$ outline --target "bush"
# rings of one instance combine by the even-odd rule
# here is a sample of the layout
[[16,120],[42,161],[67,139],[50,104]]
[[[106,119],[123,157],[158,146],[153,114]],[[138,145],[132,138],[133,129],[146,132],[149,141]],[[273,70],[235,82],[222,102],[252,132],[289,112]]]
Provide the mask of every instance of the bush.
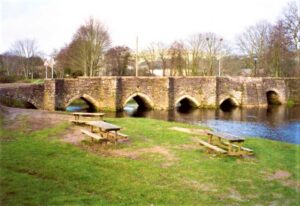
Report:
[[73,71],[71,75],[73,78],[77,78],[79,76],[83,76],[83,72],[79,70],[75,70],[77,71]]
[[0,83],[11,83],[16,82],[19,78],[15,76],[8,76],[4,75],[6,76],[0,76]]

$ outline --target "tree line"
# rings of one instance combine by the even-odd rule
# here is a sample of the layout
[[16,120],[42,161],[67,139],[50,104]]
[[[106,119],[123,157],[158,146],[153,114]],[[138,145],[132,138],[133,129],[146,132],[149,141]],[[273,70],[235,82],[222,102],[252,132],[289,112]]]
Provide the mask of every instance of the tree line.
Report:
[[[138,53],[138,75],[149,76],[159,75],[164,76],[190,76],[201,75],[205,76],[220,75],[274,76],[279,77],[300,76],[300,24],[299,7],[294,0],[286,6],[277,22],[273,24],[263,21],[249,27],[237,37],[236,44],[232,45],[220,36],[212,32],[194,34],[183,40],[178,40],[168,45],[162,42],[153,42],[146,48]],[[135,75],[135,67],[136,53],[127,46],[111,46],[111,38],[106,26],[94,18],[91,18],[77,29],[70,43],[60,49],[53,52],[52,56],[55,60],[55,76],[59,78],[67,77],[112,75],[113,76],[128,76]],[[36,41],[32,39],[27,39],[15,42],[10,50],[0,55],[0,77],[14,77],[26,79],[33,78],[45,78],[44,57],[38,49]]]

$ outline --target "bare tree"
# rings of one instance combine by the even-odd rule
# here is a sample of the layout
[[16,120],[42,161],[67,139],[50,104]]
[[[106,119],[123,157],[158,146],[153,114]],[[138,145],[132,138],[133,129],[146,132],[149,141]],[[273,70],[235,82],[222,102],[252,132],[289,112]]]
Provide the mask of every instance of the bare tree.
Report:
[[166,76],[166,70],[168,66],[167,64],[168,60],[168,50],[167,46],[163,43],[161,42],[157,42],[156,44],[157,50],[159,57],[159,58],[161,62],[161,67],[163,72],[163,76]]
[[207,74],[209,75],[213,75],[214,73],[213,65],[215,60],[217,59],[217,56],[221,51],[223,47],[222,44],[223,39],[219,37],[214,33],[207,33],[205,34],[206,38],[206,42],[205,46],[206,52],[206,58],[208,61],[208,70]]
[[66,48],[64,48],[59,51],[55,49],[52,53],[51,56],[55,61],[55,73],[58,78],[63,78],[65,73],[64,72],[66,71],[64,71],[66,67],[65,68],[66,62],[66,57],[65,59],[66,52]]
[[293,2],[290,2],[286,8],[285,8],[283,16],[283,24],[285,31],[286,29],[287,34],[292,40],[293,44],[292,45],[292,50],[296,53],[298,61],[296,70],[298,70],[295,72],[300,74],[300,9],[297,5],[296,1],[291,1]]
[[152,75],[154,75],[154,71],[156,64],[156,58],[157,60],[156,56],[157,52],[155,43],[151,43],[146,50],[145,50],[141,52],[141,56],[146,64],[147,64],[148,70],[149,68],[149,73]]
[[[248,56],[248,64],[251,68],[255,67],[253,58],[257,58],[258,66],[262,68],[266,67],[266,60],[265,55],[267,51],[269,39],[270,30],[271,26],[268,22],[264,21],[262,21],[253,26],[248,27],[245,32],[241,34],[238,38],[238,47],[240,48],[241,52]],[[258,71],[254,71],[254,75],[256,75]]]
[[20,66],[19,62],[21,57],[15,55],[8,52],[1,54],[1,67],[4,72],[6,73],[3,73],[7,76],[21,76],[25,74],[23,74],[23,70]]
[[190,51],[191,57],[190,61],[190,66],[191,74],[193,75],[197,75],[201,73],[200,68],[201,59],[203,59],[205,50],[205,43],[206,45],[205,38],[206,38],[204,34],[199,33],[191,36],[187,40],[188,50]]
[[67,52],[67,58],[68,64],[72,67],[83,71],[84,75],[95,76],[96,72],[100,72],[100,69],[103,68],[104,62],[104,56],[105,52],[109,49],[111,43],[109,34],[107,30],[104,25],[100,22],[92,18],[90,18],[86,23],[79,28],[73,38],[72,42],[65,48]]
[[108,75],[119,76],[124,76],[129,74],[127,70],[131,56],[131,52],[129,48],[125,46],[117,46],[108,50],[106,54],[105,55],[106,66],[107,72]]
[[28,79],[30,72],[32,77],[33,77],[34,69],[35,65],[35,61],[34,57],[37,56],[38,56],[38,49],[36,41],[32,39],[24,39],[26,40],[21,40],[17,41],[12,45],[12,49],[11,50],[14,55],[21,57],[19,60],[20,66],[22,67],[23,73],[25,78]]
[[175,41],[170,47],[168,51],[168,54],[170,58],[170,76],[174,76],[179,75],[179,76],[186,75],[186,56],[187,51],[183,42],[181,42]]
[[290,48],[293,43],[287,34],[285,29],[284,26],[283,21],[278,21],[276,25],[274,25],[271,31],[269,44],[268,51],[268,57],[269,63],[273,71],[272,72],[276,77],[285,75],[285,76],[289,75],[290,71],[289,71],[293,66],[294,61],[293,60],[294,55]]
[[297,50],[298,43],[300,42],[300,17],[299,12],[300,12],[298,7],[296,1],[291,1],[285,9],[284,11],[283,24],[284,27],[287,32],[287,34],[293,41],[293,49],[296,50]]

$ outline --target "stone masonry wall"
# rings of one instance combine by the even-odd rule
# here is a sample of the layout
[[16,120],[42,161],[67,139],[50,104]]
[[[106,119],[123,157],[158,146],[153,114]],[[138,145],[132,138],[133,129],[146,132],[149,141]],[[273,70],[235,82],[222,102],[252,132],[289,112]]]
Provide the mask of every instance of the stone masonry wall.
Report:
[[4,84],[0,85],[0,98],[6,98],[6,97],[23,100],[32,104],[39,109],[54,110],[64,110],[73,101],[79,98],[83,98],[100,110],[122,110],[126,102],[136,95],[143,101],[150,105],[154,109],[172,109],[182,98],[187,98],[199,107],[213,107],[218,106],[227,99],[233,100],[237,105],[242,107],[255,106],[267,106],[267,100],[266,95],[268,91],[275,91],[278,95],[281,103],[285,103],[289,100],[293,100],[296,103],[300,103],[300,78],[272,78],[230,77],[97,77],[93,78],[64,79],[46,80],[44,84],[34,84],[22,85]]
[[22,85],[10,86],[0,87],[0,98],[5,98],[16,99],[31,103],[33,105],[38,109],[43,109],[44,107],[43,103],[44,85],[42,84],[29,84],[27,85]]
[[177,106],[175,104],[179,102],[183,98],[192,98],[197,102],[197,106],[200,107],[215,107],[216,105],[216,77],[170,77],[170,79],[173,79],[173,88],[168,92],[173,93],[174,98],[172,103],[171,101],[170,104],[170,108]]
[[117,109],[119,110],[123,109],[124,104],[129,100],[129,98],[135,95],[141,95],[141,97],[145,96],[149,99],[145,99],[149,104],[153,104],[153,108],[158,110],[163,109],[168,109],[169,99],[168,95],[169,91],[169,79],[165,77],[159,77],[161,78],[155,77],[123,77],[118,79],[118,100]]
[[[222,77],[218,78],[217,93],[217,104],[219,105],[226,99],[230,98],[236,101],[238,106],[248,107],[257,106],[267,106],[267,95],[266,95],[268,91],[272,91],[276,92],[279,96],[281,103],[286,103],[286,94],[287,94],[285,82],[283,78],[267,78],[255,77],[257,78],[249,77]],[[300,79],[296,80],[300,82]]]
[[285,81],[286,86],[287,90],[286,92],[287,96],[287,100],[293,101],[294,103],[299,104],[300,104],[300,82],[299,78],[286,78]]
[[69,79],[65,79],[57,80],[56,87],[56,95],[55,93],[57,99],[56,104],[56,109],[64,110],[71,102],[78,98],[82,98],[88,101],[94,105],[98,109],[104,109],[115,110],[116,104],[115,105],[116,99],[116,77],[109,77],[105,78],[87,78]]

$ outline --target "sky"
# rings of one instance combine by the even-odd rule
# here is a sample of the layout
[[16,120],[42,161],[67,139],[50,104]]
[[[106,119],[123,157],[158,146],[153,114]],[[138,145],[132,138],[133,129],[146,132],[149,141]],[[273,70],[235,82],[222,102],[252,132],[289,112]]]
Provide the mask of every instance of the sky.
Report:
[[[290,0],[77,0],[0,0],[0,53],[10,50],[14,42],[18,40],[29,39],[36,39],[39,50],[49,55],[56,49],[58,50],[71,41],[74,34],[80,25],[84,24],[89,17],[93,17],[105,24],[111,37],[113,46],[118,45],[126,45],[134,50],[136,38],[138,35],[140,48],[146,48],[150,43],[159,41],[169,44],[176,40],[183,40],[196,33],[209,32],[215,32],[229,42],[233,43],[237,36],[248,27],[255,24],[260,21],[265,20],[274,23],[280,16],[283,9]],[[300,4],[300,0],[296,1]]]

